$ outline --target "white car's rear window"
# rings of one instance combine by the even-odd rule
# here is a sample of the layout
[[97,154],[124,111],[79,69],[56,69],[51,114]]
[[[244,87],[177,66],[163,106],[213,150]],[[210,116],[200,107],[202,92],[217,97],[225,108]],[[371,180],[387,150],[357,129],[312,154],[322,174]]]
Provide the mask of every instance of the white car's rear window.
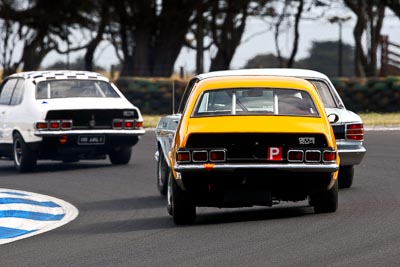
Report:
[[307,92],[301,90],[276,88],[233,88],[227,89],[209,90],[202,93],[197,102],[193,117],[208,116],[244,115],[252,115],[256,114],[265,115],[309,116],[314,117],[320,116],[311,97]]
[[37,84],[36,91],[36,99],[66,98],[73,97],[120,97],[115,91],[110,84],[104,81],[92,80],[70,80],[58,80],[44,81]]

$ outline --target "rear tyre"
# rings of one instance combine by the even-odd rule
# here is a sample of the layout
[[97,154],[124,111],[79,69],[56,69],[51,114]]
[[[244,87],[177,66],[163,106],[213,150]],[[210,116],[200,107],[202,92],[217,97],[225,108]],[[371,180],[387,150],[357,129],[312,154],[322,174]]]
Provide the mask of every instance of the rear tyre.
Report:
[[25,172],[29,172],[33,170],[36,166],[37,160],[37,153],[29,148],[29,147],[25,142],[22,137],[19,133],[15,133],[13,137],[13,150],[14,164],[16,168],[16,170],[22,173]]
[[122,148],[115,149],[111,152],[109,154],[109,158],[112,164],[117,165],[128,164],[131,158],[132,151],[132,147],[120,147]]
[[159,156],[157,164],[157,186],[159,191],[161,195],[165,196],[167,194],[168,180],[169,172],[169,168],[162,151],[159,147],[158,152]]
[[339,183],[339,188],[349,188],[352,186],[354,174],[354,166],[341,166],[339,169],[338,177]]
[[337,210],[338,204],[338,184],[337,180],[336,180],[333,187],[330,190],[310,195],[309,199],[310,201],[310,205],[314,207],[315,214],[316,213],[327,213],[334,212]]
[[196,208],[191,199],[188,193],[184,191],[179,187],[174,178],[172,174],[169,175],[167,201],[168,199],[167,209],[169,214],[172,215],[174,223],[177,225],[182,225],[191,224],[195,221],[196,215]]

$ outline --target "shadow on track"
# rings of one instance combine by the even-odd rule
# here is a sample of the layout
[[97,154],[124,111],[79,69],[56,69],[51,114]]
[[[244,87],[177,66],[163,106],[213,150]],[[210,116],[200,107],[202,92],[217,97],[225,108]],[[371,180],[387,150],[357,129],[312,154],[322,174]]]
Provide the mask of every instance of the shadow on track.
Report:
[[[313,209],[307,206],[297,206],[293,207],[263,208],[241,210],[237,209],[233,211],[227,211],[199,213],[195,224],[180,227],[200,227],[205,225],[222,224],[242,222],[260,221],[284,219],[296,217],[300,217],[314,214]],[[60,234],[110,234],[125,233],[152,230],[159,230],[179,227],[173,223],[172,219],[165,210],[165,216],[159,216],[144,218],[136,218],[95,223],[83,225],[73,229],[67,230]],[[141,205],[142,207],[149,206],[151,207],[165,205],[164,198],[155,197],[144,197],[142,200],[137,198],[133,199],[112,201],[108,203],[102,203],[109,209],[124,208],[117,206],[124,202],[131,202],[130,208],[133,209]],[[144,202],[150,200],[151,205],[142,203],[138,205],[137,202]],[[85,208],[91,208],[90,205]]]
[[289,207],[259,208],[260,207],[254,208],[229,210],[225,210],[221,212],[198,213],[196,220],[196,225],[202,225],[217,224],[230,223],[250,221],[258,221],[269,220],[284,219],[289,218],[306,216],[314,213],[313,208],[309,206],[287,206]]
[[94,202],[86,203],[79,205],[80,210],[84,211],[87,210],[106,210],[117,211],[141,209],[146,209],[161,208],[165,206],[166,200],[157,196],[145,196],[143,197],[138,197],[126,198],[107,200],[98,201]]

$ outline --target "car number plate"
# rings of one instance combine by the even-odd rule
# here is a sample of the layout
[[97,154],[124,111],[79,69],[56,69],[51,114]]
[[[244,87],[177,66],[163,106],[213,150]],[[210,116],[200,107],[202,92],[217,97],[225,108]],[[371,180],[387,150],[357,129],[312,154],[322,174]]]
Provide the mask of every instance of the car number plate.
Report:
[[83,135],[85,136],[79,136],[78,140],[78,144],[81,145],[101,145],[105,143],[105,136],[103,135],[87,135],[89,136]]

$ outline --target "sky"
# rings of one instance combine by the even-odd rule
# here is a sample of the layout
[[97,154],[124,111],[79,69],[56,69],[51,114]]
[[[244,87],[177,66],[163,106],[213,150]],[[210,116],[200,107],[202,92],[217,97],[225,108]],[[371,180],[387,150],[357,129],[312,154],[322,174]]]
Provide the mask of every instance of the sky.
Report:
[[[268,25],[259,19],[250,18],[247,22],[245,31],[241,41],[246,40],[237,49],[231,63],[231,69],[236,69],[243,68],[247,61],[259,54],[276,54],[273,31],[268,31]],[[338,24],[332,24],[326,19],[315,21],[303,20],[300,25],[300,32],[299,49],[296,58],[298,60],[307,57],[313,41],[337,41],[339,37],[339,28]],[[390,41],[400,44],[400,19],[393,14],[390,10],[387,10],[381,34],[388,35]],[[100,48],[97,49],[95,56],[95,62],[109,70],[112,64],[118,64],[118,60],[115,54],[114,48],[109,44],[103,42]],[[180,66],[184,68],[185,74],[189,75],[195,71],[195,60],[196,56],[194,51],[188,48],[183,48],[175,64],[175,72],[179,73]],[[342,39],[344,43],[354,45],[353,30],[356,21],[354,17],[343,24],[342,31]],[[289,56],[292,34],[286,34],[282,34],[283,52],[283,56]],[[58,60],[66,60],[66,56],[57,54],[53,51],[43,61],[42,66],[46,66]],[[210,60],[210,52],[204,54],[205,71],[209,70]],[[351,10],[340,14],[342,17],[352,16]],[[75,53],[70,55],[70,60],[72,61],[81,54]]]

